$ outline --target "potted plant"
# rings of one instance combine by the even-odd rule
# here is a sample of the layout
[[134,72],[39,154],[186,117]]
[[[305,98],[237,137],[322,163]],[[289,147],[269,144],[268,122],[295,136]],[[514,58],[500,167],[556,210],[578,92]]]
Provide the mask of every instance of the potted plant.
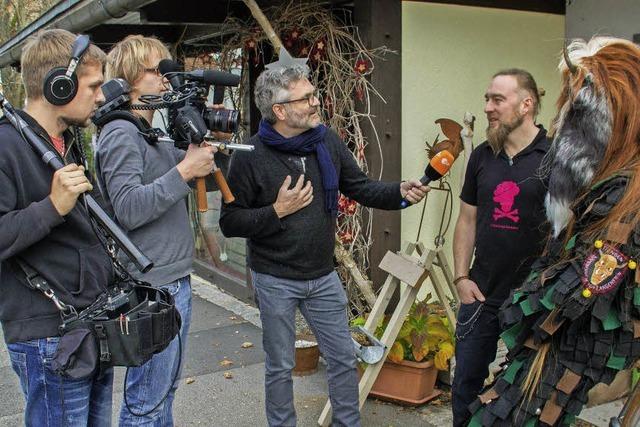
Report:
[[[416,405],[424,403],[439,395],[440,391],[435,389],[435,383],[439,370],[448,370],[450,360],[454,353],[454,334],[440,303],[428,303],[430,295],[422,301],[415,301],[396,339],[388,353],[387,358],[374,384],[370,394],[377,397]],[[376,330],[375,337],[381,337],[388,323],[388,316]],[[354,324],[362,323],[361,319],[354,319]]]
[[318,368],[318,363],[320,354],[317,342],[315,338],[312,334],[298,334],[296,338],[295,347],[295,365],[292,371],[293,376],[303,376],[310,375],[316,372]]

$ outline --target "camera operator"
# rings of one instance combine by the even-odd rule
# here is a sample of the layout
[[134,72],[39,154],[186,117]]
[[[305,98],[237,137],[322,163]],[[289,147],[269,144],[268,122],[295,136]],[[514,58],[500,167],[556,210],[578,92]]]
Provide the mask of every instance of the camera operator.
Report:
[[372,180],[359,168],[353,156],[339,136],[321,123],[319,100],[314,87],[307,78],[309,70],[306,65],[296,64],[283,49],[277,63],[269,64],[256,81],[255,92],[256,104],[262,115],[259,130],[248,142],[256,147],[253,153],[233,152],[227,182],[237,200],[222,207],[220,225],[226,237],[244,237],[248,239],[248,259],[263,327],[263,341],[266,354],[265,390],[267,419],[270,426],[296,426],[291,370],[294,366],[295,312],[297,306],[313,330],[328,365],[327,372],[333,415],[333,426],[360,426],[356,358],[347,323],[347,298],[333,263],[337,201],[340,192],[367,206],[384,209],[399,209],[403,197],[410,203],[418,203],[429,189],[417,180],[391,183]]
[[[156,265],[150,272],[141,275],[131,263],[127,265],[128,271],[135,277],[169,290],[173,295],[182,319],[180,335],[182,340],[181,360],[185,358],[186,341],[191,317],[191,295],[190,274],[194,257],[194,243],[185,199],[191,190],[187,183],[194,178],[208,176],[212,172],[215,148],[190,145],[186,152],[176,148],[170,143],[148,143],[131,121],[116,119],[104,125],[99,136],[95,158],[98,181],[108,208],[112,210],[116,220],[127,232],[129,237]],[[179,343],[176,338],[162,353],[157,354],[143,366],[129,369],[126,390],[129,406],[137,413],[151,412],[143,417],[134,416],[123,403],[120,415],[120,425],[173,425],[172,406],[177,385],[172,383],[180,361]],[[108,55],[106,73],[108,79],[121,78],[127,81],[131,87],[131,103],[137,103],[141,95],[158,95],[166,90],[165,82],[158,69],[159,62],[170,57],[168,49],[156,38],[132,35],[117,43]],[[154,110],[133,110],[146,126],[152,122]],[[171,386],[171,390],[165,400],[152,410],[162,399]]]
[[72,67],[71,52],[83,44],[82,40],[64,29],[40,31],[29,39],[22,50],[21,67],[27,100],[25,110],[17,113],[66,165],[55,172],[40,158],[14,126],[4,117],[0,122],[0,247],[2,297],[0,301],[0,317],[13,369],[19,377],[26,402],[25,419],[26,426],[110,426],[113,373],[111,368],[82,381],[65,378],[54,372],[50,364],[60,339],[61,314],[55,303],[40,291],[27,288],[26,272],[18,265],[19,261],[29,266],[48,282],[59,300],[80,310],[87,307],[113,282],[114,272],[111,260],[93,230],[86,209],[77,203],[80,194],[93,190],[82,165],[81,141],[75,139],[70,126],[87,126],[94,111],[104,99],[100,87],[103,82],[104,53],[93,44],[82,50],[77,67],[68,77],[75,80],[76,93],[69,89],[61,99],[53,86],[52,76],[62,75]]

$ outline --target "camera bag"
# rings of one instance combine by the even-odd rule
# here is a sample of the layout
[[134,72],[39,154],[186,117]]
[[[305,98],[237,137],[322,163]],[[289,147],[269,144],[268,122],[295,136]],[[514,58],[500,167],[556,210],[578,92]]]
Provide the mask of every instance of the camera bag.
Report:
[[181,319],[172,295],[168,291],[153,287],[143,282],[132,280],[121,282],[99,296],[89,307],[78,313],[73,306],[68,305],[59,300],[45,279],[22,260],[16,261],[25,274],[30,288],[41,291],[46,296],[51,299],[61,312],[62,322],[59,328],[61,337],[58,346],[51,363],[52,369],[60,375],[75,379],[87,378],[112,366],[136,367],[144,364],[155,354],[165,349],[180,331]]

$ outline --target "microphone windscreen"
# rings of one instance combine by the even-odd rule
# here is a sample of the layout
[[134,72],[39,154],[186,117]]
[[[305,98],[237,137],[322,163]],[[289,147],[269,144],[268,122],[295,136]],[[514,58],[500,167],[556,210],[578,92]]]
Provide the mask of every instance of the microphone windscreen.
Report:
[[158,66],[158,70],[161,74],[165,74],[169,72],[174,72],[179,71],[181,70],[181,66],[177,62],[170,59],[164,59],[160,61]]
[[203,70],[202,80],[208,84],[227,86],[238,86],[240,82],[240,76],[231,73],[214,70]]
[[429,177],[432,180],[436,180],[440,178],[449,171],[455,159],[453,155],[447,150],[444,150],[439,152],[433,157],[425,170],[425,176]]

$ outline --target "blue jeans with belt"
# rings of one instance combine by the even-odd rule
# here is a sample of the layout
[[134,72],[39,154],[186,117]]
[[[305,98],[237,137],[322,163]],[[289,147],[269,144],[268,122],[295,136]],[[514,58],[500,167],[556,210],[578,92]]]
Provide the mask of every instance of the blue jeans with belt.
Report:
[[18,376],[26,402],[25,411],[25,423],[27,427],[53,427],[57,426],[70,427],[92,426],[99,427],[111,427],[113,369],[106,370],[101,378],[95,377],[83,380],[74,380],[62,377],[52,371],[50,365],[60,339],[58,336],[22,342],[7,344],[12,368]]
[[140,414],[149,411],[157,405],[169,390],[167,398],[154,410],[150,414],[140,417],[132,414],[127,408],[123,399],[119,422],[119,426],[147,426],[162,427],[173,426],[172,404],[174,399],[178,381],[172,385],[179,362],[181,370],[186,359],[185,351],[187,342],[187,336],[190,324],[192,303],[190,277],[186,276],[176,281],[160,287],[168,290],[174,297],[176,306],[182,319],[180,334],[182,345],[182,357],[180,357],[178,336],[173,340],[165,350],[155,355],[141,367],[128,369],[125,391],[129,405],[133,411]]
[[296,426],[296,417],[293,399],[293,386],[291,372],[295,364],[295,318],[296,308],[300,309],[316,337],[323,356],[327,363],[327,373],[329,392],[333,413],[332,426],[360,427],[358,384],[355,352],[348,326],[347,310],[347,298],[338,275],[334,272],[313,280],[294,280],[281,278],[251,271],[263,328],[263,345],[266,353],[265,386],[266,413],[269,427]]
[[462,304],[458,314],[456,329],[456,347],[455,352],[456,364],[452,389],[452,399],[453,421],[454,427],[466,426],[471,415],[467,406],[474,401],[483,388],[484,382],[489,373],[489,366],[496,358],[497,345],[501,331],[496,309],[488,307],[477,301],[471,304]]

